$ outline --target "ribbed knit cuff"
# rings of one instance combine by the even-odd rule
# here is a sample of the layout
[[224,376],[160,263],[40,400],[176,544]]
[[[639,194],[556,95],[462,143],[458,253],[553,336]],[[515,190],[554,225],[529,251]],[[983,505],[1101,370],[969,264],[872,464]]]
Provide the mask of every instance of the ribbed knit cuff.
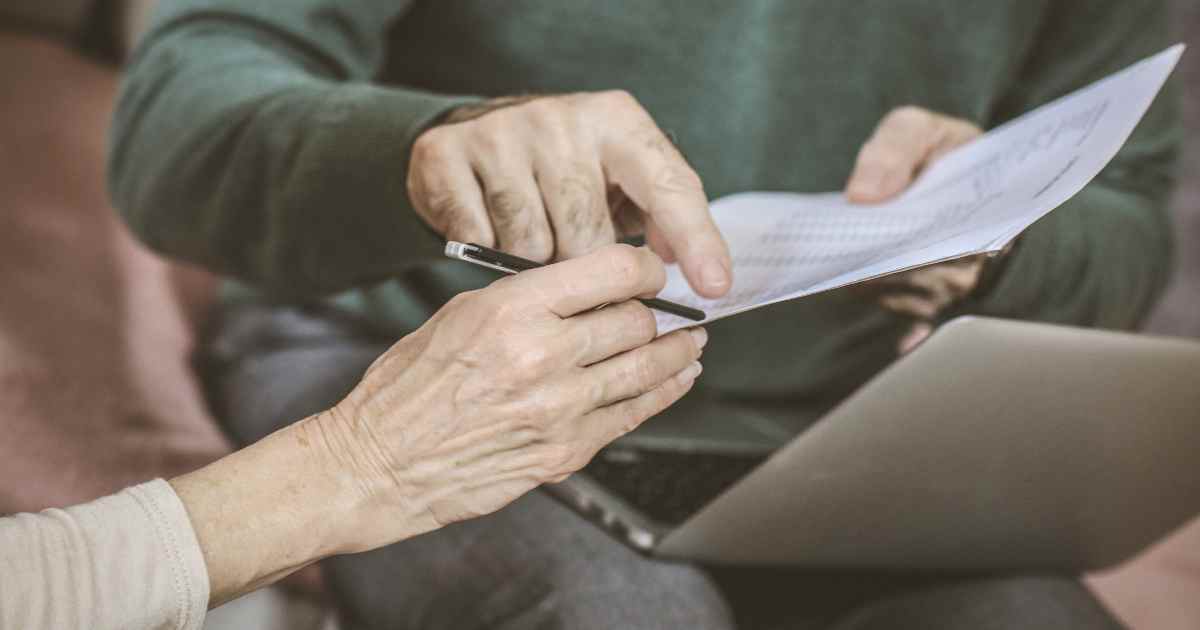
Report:
[[201,630],[207,611],[210,592],[209,579],[201,548],[185,508],[172,487],[164,480],[158,479],[147,483],[132,487],[124,491],[136,501],[152,524],[157,541],[162,550],[162,560],[169,565],[174,585],[177,620],[173,627],[179,630]]

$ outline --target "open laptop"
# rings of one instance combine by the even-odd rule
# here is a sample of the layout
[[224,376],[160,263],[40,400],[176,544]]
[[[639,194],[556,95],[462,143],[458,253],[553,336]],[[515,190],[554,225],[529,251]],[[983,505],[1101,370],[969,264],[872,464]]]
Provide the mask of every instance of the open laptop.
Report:
[[[603,454],[583,472],[546,490],[632,547],[651,555],[717,564],[786,565],[819,568],[868,568],[993,570],[1038,568],[1074,571],[1104,567],[1125,559],[1200,512],[1200,342],[983,318],[960,318],[945,325],[918,349],[893,364],[806,431],[767,458],[752,453],[693,454],[632,450]],[[695,472],[694,480],[654,479],[654,469],[682,467]]]

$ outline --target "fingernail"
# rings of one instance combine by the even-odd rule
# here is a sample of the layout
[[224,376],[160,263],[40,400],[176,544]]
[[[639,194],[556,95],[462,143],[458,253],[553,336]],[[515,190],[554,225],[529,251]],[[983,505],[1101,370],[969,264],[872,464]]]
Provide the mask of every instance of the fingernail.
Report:
[[856,198],[865,199],[876,199],[881,196],[885,178],[884,173],[878,170],[867,170],[858,174],[855,178],[850,187],[849,193]]
[[728,274],[724,266],[719,262],[715,260],[708,260],[702,265],[701,272],[701,282],[708,288],[718,290],[724,289],[728,284]]
[[927,324],[916,324],[910,330],[900,341],[898,345],[899,355],[906,355],[924,342],[932,334],[932,327]]
[[697,347],[703,349],[708,340],[708,335],[705,329],[701,327],[690,328],[690,333]]

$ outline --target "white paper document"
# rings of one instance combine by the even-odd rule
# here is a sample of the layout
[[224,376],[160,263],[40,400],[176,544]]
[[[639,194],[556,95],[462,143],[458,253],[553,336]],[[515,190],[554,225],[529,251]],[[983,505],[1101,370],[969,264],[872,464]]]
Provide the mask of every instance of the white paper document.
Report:
[[[1007,123],[937,161],[904,194],[885,204],[861,207],[847,203],[842,194],[742,193],[722,198],[712,203],[711,211],[730,248],[733,259],[734,284],[729,294],[715,301],[698,297],[690,288],[675,264],[668,268],[668,282],[659,297],[705,310],[708,322],[759,307],[828,290],[928,264],[1001,250],[1026,228],[1082,190],[1116,155],[1159,92],[1184,50],[1182,44]],[[676,316],[656,312],[660,335],[695,323]]]

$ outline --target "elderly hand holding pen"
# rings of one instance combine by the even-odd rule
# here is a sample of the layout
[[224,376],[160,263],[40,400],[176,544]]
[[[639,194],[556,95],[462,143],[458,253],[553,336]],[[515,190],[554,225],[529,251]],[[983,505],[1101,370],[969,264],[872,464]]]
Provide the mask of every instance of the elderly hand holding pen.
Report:
[[[658,338],[652,312],[632,298],[657,294],[666,279],[662,262],[648,249],[613,244],[582,257],[499,280],[486,289],[459,295],[414,333],[400,340],[368,369],[358,386],[340,403],[199,470],[171,480],[202,554],[213,606],[270,583],[323,557],[369,550],[500,509],[542,483],[558,481],[585,465],[600,448],[673,403],[688,391],[701,370],[698,359],[707,338],[703,329],[681,330]],[[120,609],[119,600],[138,597],[136,567],[102,566],[101,556],[132,562],[147,555],[134,552],[117,555],[92,543],[61,549],[40,528],[54,528],[60,517],[47,513],[0,520],[0,569],[0,605],[0,627],[59,627],[64,615],[84,615],[92,628],[129,627],[130,619],[104,617]],[[68,601],[47,602],[44,585],[92,578],[99,590],[67,587]],[[122,525],[82,519],[74,537],[93,541],[120,529]],[[121,545],[154,545],[155,536],[125,537]],[[86,601],[105,601],[106,589],[119,587],[103,609],[89,610]],[[168,538],[191,539],[189,533],[174,531]]]

